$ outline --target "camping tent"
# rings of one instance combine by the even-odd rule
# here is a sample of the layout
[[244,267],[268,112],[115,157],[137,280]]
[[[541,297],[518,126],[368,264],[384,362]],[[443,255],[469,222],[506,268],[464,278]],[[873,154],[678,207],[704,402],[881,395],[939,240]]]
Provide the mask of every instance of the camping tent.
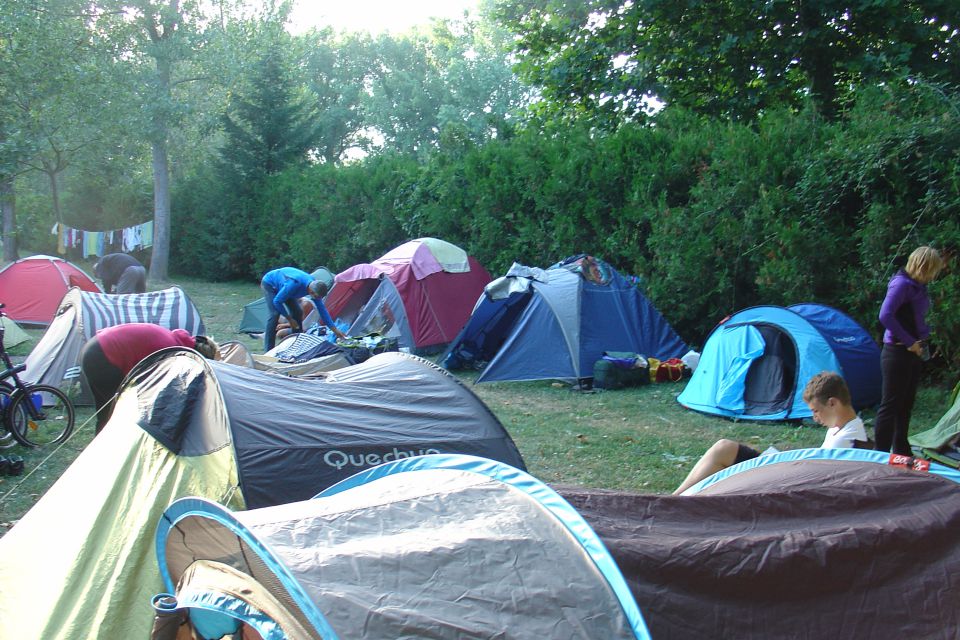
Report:
[[190,349],[170,348],[149,356],[128,375],[109,423],[33,508],[0,541],[0,638],[145,638],[150,626],[149,597],[163,586],[152,556],[152,535],[165,507],[179,497],[196,495],[239,508],[264,507],[308,498],[341,479],[378,463],[433,452],[477,454],[523,468],[523,460],[502,425],[473,393],[445,371],[418,357],[397,352],[380,354],[359,365],[335,372],[324,381],[292,378],[207,360]]
[[960,633],[960,608],[956,607],[960,569],[960,485],[960,473],[932,463],[928,473],[892,465],[903,458],[875,451],[847,449],[804,449],[763,456],[717,473],[681,496],[644,495],[569,488],[558,489],[599,535],[617,562],[642,610],[652,637],[660,640],[698,638],[820,638],[871,639],[883,637],[956,638]]
[[239,631],[241,621],[265,637],[314,638],[512,638],[520,640],[650,638],[639,610],[614,562],[590,528],[557,494],[532,477],[504,465],[468,456],[426,456],[388,464],[356,476],[313,500],[235,514],[215,503],[194,498],[180,500],[167,509],[156,534],[158,558],[168,593],[176,593],[177,603],[168,602],[163,617],[189,611],[191,625],[206,638]]
[[5,312],[13,319],[22,324],[46,326],[54,319],[60,302],[71,287],[77,287],[88,292],[101,292],[100,288],[92,278],[73,264],[60,258],[43,255],[36,255],[13,262],[0,270],[0,301],[6,304]]
[[594,260],[604,273],[602,277],[585,277],[584,273],[563,263],[545,270],[514,264],[506,274],[486,287],[463,331],[451,345],[445,362],[455,369],[457,361],[488,362],[477,382],[490,381],[549,379],[577,380],[592,377],[594,363],[607,351],[628,351],[663,360],[684,355],[688,348],[658,311],[637,287],[602,261]]
[[850,390],[853,404],[859,410],[879,403],[881,389],[880,352],[878,345],[862,327],[840,311],[818,304],[799,304],[789,307],[761,306],[745,309],[722,321],[710,334],[704,346],[697,368],[678,400],[685,407],[707,413],[738,419],[775,420],[808,418],[812,415],[802,398],[803,389],[811,377],[824,370],[837,372],[844,376]]
[[951,398],[952,404],[933,428],[911,435],[909,440],[914,450],[924,457],[941,463],[954,468],[960,467],[960,411],[960,382],[955,387]]
[[[241,321],[237,331],[240,333],[246,333],[251,335],[260,334],[264,331],[267,318],[267,306],[263,297],[251,302],[244,306]],[[322,266],[310,273],[315,280],[319,280],[327,284],[328,289],[333,287],[334,281],[334,275],[330,270]]]
[[424,352],[435,351],[447,345],[462,328],[476,299],[490,279],[490,275],[477,260],[455,245],[433,238],[419,238],[398,246],[372,263],[356,265],[338,274],[325,302],[332,318],[350,325],[346,333],[355,336],[376,333],[397,338],[399,346]]
[[0,323],[2,323],[4,331],[3,341],[3,345],[8,348],[18,345],[30,340],[30,336],[14,321],[8,317],[4,316],[0,318]]
[[[142,322],[157,324],[171,329],[180,328],[194,335],[203,335],[204,325],[199,312],[185,292],[176,286],[160,291],[119,295],[87,292],[77,288],[70,289],[61,301],[55,317],[40,340],[26,359],[27,368],[22,378],[29,381],[57,386],[79,378],[79,354],[83,345],[101,329],[123,323]],[[83,397],[88,403],[92,398]]]

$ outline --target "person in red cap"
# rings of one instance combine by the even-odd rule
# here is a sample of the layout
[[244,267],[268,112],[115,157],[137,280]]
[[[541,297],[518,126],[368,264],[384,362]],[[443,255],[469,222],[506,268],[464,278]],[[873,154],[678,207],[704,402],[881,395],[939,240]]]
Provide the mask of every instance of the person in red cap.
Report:
[[82,347],[80,356],[81,370],[93,394],[97,411],[97,422],[96,433],[100,432],[112,413],[114,398],[124,378],[142,359],[163,348],[178,346],[194,349],[208,359],[219,359],[219,347],[215,341],[205,336],[194,336],[182,329],[170,329],[150,323],[126,323],[102,329]]

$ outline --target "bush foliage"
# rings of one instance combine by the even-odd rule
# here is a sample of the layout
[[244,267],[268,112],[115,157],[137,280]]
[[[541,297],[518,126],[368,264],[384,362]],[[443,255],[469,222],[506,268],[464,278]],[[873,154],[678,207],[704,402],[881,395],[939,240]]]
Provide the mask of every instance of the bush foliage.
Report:
[[270,175],[246,200],[218,189],[211,171],[181,183],[174,202],[175,267],[212,279],[255,278],[266,269],[288,263],[310,268],[322,264],[336,271],[372,260],[406,239],[433,235],[461,245],[497,275],[515,262],[544,267],[574,253],[590,253],[606,259],[623,272],[642,276],[653,301],[686,340],[699,346],[718,320],[747,305],[817,301],[842,309],[874,333],[887,281],[916,245],[933,244],[951,259],[946,273],[931,287],[936,345],[954,376],[960,369],[960,281],[953,260],[960,238],[960,95],[926,83],[906,82],[860,91],[838,119],[822,120],[813,109],[770,111],[749,124],[713,119],[674,108],[664,110],[651,125],[624,125],[609,133],[583,126],[533,127],[512,131],[480,146],[450,130],[426,159],[388,153],[343,166],[316,164]]

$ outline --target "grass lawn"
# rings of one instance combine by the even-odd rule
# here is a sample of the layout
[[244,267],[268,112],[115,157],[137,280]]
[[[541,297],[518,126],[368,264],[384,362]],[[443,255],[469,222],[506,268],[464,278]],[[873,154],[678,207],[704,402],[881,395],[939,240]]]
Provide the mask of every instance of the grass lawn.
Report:
[[[499,383],[474,384],[475,371],[456,374],[497,415],[516,442],[532,474],[546,482],[656,493],[670,493],[682,480],[693,463],[717,438],[726,437],[747,443],[762,450],[771,445],[781,449],[818,446],[823,440],[823,429],[814,424],[735,422],[703,415],[682,408],[675,400],[686,382],[654,384],[629,390],[583,393],[572,390],[568,385],[555,382]],[[20,477],[0,477],[0,536],[8,530],[39,498],[87,444],[93,436],[92,407],[78,409],[77,434],[58,450],[27,450],[19,446],[2,453],[22,455],[26,462],[26,474]],[[219,341],[240,340],[256,353],[262,352],[262,343],[236,331],[245,304],[260,297],[259,285],[252,282],[213,283],[177,276],[171,280],[186,291],[200,310],[209,333]],[[932,426],[946,410],[949,388],[929,385],[921,389],[912,419],[915,432]],[[32,342],[10,351],[24,357],[42,334],[42,330],[30,330]],[[863,413],[868,426],[872,424],[874,413]],[[92,262],[79,264],[92,273]]]

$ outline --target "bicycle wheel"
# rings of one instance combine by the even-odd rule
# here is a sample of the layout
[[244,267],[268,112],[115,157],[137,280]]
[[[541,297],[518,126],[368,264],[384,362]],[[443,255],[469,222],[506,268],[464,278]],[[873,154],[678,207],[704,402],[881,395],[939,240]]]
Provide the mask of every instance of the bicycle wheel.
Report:
[[7,425],[6,416],[11,407],[13,392],[14,388],[6,382],[0,382],[0,450],[7,449],[17,444],[12,432],[8,430]]
[[[58,388],[47,385],[29,385],[27,393],[16,393],[7,416],[7,427],[17,441],[26,446],[36,447],[63,442],[70,434],[74,425],[74,408],[69,398]],[[36,416],[31,415],[30,408],[27,402],[33,403],[33,409],[40,405]]]

